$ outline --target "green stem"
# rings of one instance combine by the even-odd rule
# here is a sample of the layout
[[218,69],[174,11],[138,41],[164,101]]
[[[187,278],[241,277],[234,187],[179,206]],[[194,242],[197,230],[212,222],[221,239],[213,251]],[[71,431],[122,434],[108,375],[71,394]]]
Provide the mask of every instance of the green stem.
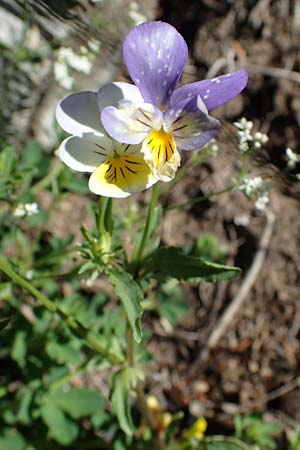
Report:
[[[161,437],[159,434],[156,421],[152,415],[151,411],[149,410],[146,398],[144,391],[143,383],[139,381],[135,389],[137,397],[137,401],[138,407],[145,421],[151,430],[154,442],[155,442],[156,446],[155,445],[156,450],[166,450],[165,446]],[[133,336],[132,330],[129,323],[127,323],[127,362],[130,367],[134,367],[135,361],[135,344]]]
[[4,259],[0,257],[0,268],[10,279],[23,288],[33,295],[42,305],[52,312],[57,312],[57,305],[48,299],[33,286],[29,282],[25,280],[12,269],[10,267]]
[[128,321],[127,323],[127,360],[128,364],[130,367],[134,367],[135,363],[135,343],[131,326],[130,325]]
[[137,250],[134,254],[132,260],[132,267],[134,268],[133,272],[135,273],[137,272],[144,253],[145,248],[148,242],[150,235],[151,226],[155,207],[158,195],[158,187],[157,182],[152,188],[152,192],[151,199],[149,205],[147,217],[141,240],[139,246]]
[[4,258],[0,258],[0,270],[6,274],[11,280],[34,296],[39,302],[42,305],[50,311],[59,315],[76,335],[83,339],[86,345],[114,364],[120,364],[124,362],[109,351],[99,340],[98,336],[87,330],[71,316],[69,316],[65,313],[53,302],[46,297],[33,286],[14,271],[5,260]]
[[98,215],[99,213],[98,220],[98,234],[99,238],[106,230],[107,232],[106,228],[105,219],[106,211],[108,204],[109,198],[104,196],[101,196],[99,200],[99,204]]
[[219,191],[209,193],[203,196],[202,196],[195,198],[183,203],[175,205],[171,205],[170,207],[167,207],[167,210],[176,209],[180,209],[184,207],[189,206],[206,201],[213,197],[220,195],[224,193],[232,191],[235,187],[235,185],[232,185]]

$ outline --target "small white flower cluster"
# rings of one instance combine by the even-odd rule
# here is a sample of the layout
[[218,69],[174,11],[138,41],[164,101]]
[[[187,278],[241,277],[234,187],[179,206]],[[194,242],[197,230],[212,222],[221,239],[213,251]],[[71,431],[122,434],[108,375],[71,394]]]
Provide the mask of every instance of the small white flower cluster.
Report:
[[255,207],[259,210],[264,210],[269,201],[269,194],[271,187],[270,182],[263,180],[261,177],[257,176],[252,178],[245,178],[239,188],[249,199],[256,200]]
[[267,135],[263,133],[259,132],[251,133],[253,126],[253,122],[248,120],[244,117],[233,124],[239,129],[238,133],[238,140],[239,142],[238,147],[241,153],[249,153],[249,152],[261,149],[263,145],[267,143],[269,139]]
[[300,154],[295,153],[290,147],[286,148],[286,153],[287,165],[288,169],[294,169],[299,162],[300,164]]
[[34,203],[18,204],[13,214],[16,218],[17,217],[21,218],[27,216],[31,216],[38,213],[39,212],[39,208],[37,203],[35,201]]
[[91,73],[94,58],[95,58],[94,52],[99,51],[99,43],[94,41],[90,41],[89,46],[90,50],[83,46],[80,47],[80,53],[79,55],[74,52],[73,49],[66,47],[62,47],[58,50],[57,59],[54,65],[54,74],[55,78],[60,85],[67,90],[69,90],[73,87],[74,79],[70,73],[72,69],[87,74]]
[[129,6],[129,12],[128,14],[130,18],[136,26],[147,21],[147,19],[139,10],[139,6],[137,2],[136,1],[132,1]]

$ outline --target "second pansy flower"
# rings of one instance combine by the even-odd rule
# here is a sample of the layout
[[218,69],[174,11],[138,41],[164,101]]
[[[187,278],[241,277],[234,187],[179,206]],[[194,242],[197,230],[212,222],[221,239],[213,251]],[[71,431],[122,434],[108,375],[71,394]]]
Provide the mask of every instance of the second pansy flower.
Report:
[[[107,132],[117,141],[129,144],[142,144],[142,152],[156,179],[168,181],[174,177],[180,162],[180,155],[179,150],[196,150],[200,148],[216,135],[220,128],[220,122],[216,119],[209,115],[208,111],[224,104],[240,93],[246,85],[248,76],[245,71],[241,70],[209,80],[192,83],[179,88],[175,89],[187,60],[188,53],[186,44],[182,36],[169,24],[162,22],[148,22],[136,27],[129,32],[123,44],[123,57],[129,73],[135,85],[122,83],[124,97],[118,102],[117,106],[108,106],[103,109],[101,116],[102,123]],[[118,89],[117,84],[113,83],[104,87],[107,96],[114,96]]]

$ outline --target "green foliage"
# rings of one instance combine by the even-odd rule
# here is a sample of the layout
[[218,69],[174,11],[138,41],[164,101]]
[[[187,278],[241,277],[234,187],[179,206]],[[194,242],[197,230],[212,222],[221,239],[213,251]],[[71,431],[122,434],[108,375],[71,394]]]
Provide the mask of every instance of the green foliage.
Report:
[[113,377],[112,380],[112,391],[111,397],[113,410],[117,416],[119,421],[120,427],[126,435],[132,436],[135,431],[135,427],[133,423],[131,412],[130,397],[131,389],[136,387],[139,381],[143,379],[143,374],[140,369],[130,367],[119,370]]
[[48,428],[50,437],[57,441],[59,443],[65,446],[70,444],[75,441],[78,435],[78,426],[68,418],[61,409],[51,402],[46,401],[41,407],[41,416]]
[[171,325],[175,326],[179,318],[180,318],[188,314],[190,311],[189,305],[187,304],[184,291],[178,280],[171,278],[165,281],[161,286],[159,291],[156,297],[157,303],[156,301],[157,310],[161,316],[165,317],[169,321]]
[[50,393],[47,397],[47,401],[55,405],[69,415],[74,419],[78,419],[83,417],[92,415],[99,411],[100,409],[104,407],[105,402],[104,399],[100,393],[92,390],[86,389],[72,389],[66,392],[56,390]]
[[296,428],[296,429],[292,431],[288,437],[288,446],[287,450],[300,450],[300,428]]
[[221,244],[216,236],[210,233],[201,233],[199,237],[195,241],[193,245],[185,251],[188,255],[200,257],[206,261],[208,261],[223,264],[225,263],[225,256],[228,249],[222,244]]
[[24,450],[26,445],[26,443],[22,435],[12,428],[6,428],[0,432],[0,448],[4,450]]
[[167,247],[158,249],[154,256],[154,267],[158,273],[165,277],[168,276],[176,278],[180,280],[185,280],[193,282],[214,282],[220,280],[224,280],[232,278],[241,273],[240,269],[236,267],[232,267],[205,261],[198,257],[190,256],[184,254],[174,247]]
[[272,450],[276,448],[276,444],[274,439],[280,432],[280,428],[278,424],[272,423],[267,423],[263,421],[261,416],[255,415],[243,416],[245,417],[236,416],[234,420],[235,432],[236,437],[242,439],[250,444],[258,445],[258,450]]
[[142,313],[141,302],[143,298],[143,294],[137,283],[134,280],[131,275],[126,272],[122,271],[118,269],[111,269],[107,271],[107,275],[109,280],[114,287],[116,294],[120,299],[123,305],[126,312],[129,323],[132,329],[134,337],[137,343],[141,342],[142,335],[141,328],[141,317]]
[[213,436],[215,437],[210,437],[206,438],[198,444],[195,448],[195,450],[250,450],[250,447],[244,443],[237,439],[229,437],[221,436]]

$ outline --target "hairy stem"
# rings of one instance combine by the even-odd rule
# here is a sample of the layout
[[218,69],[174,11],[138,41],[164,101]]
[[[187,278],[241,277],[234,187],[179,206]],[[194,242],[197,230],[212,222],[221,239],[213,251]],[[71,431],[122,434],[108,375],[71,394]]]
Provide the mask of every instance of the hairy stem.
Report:
[[180,204],[174,205],[172,205],[167,208],[168,210],[175,209],[179,209],[199,203],[206,201],[213,197],[220,195],[224,193],[229,192],[235,189],[235,185],[231,185],[219,191],[209,193],[205,195],[198,197],[195,198]]
[[33,285],[23,278],[13,270],[3,257],[0,260],[0,270],[6,274],[13,282],[21,287],[31,294],[35,298],[37,299],[39,303],[45,307],[50,311],[59,315],[73,332],[84,340],[86,345],[107,359],[113,364],[119,364],[124,362],[120,360],[105,347],[99,340],[98,336],[86,329],[73,317],[68,315],[63,311],[52,301],[45,296],[33,286]]
[[[142,382],[138,382],[138,383],[135,389],[137,396],[137,401],[138,407],[145,421],[151,430],[156,446],[156,450],[166,450],[165,446],[162,439],[159,434],[156,422],[151,413],[148,407],[146,399]],[[135,363],[135,344],[131,327],[128,322],[127,333],[127,362],[129,366],[133,367]]]
[[134,367],[135,363],[135,341],[134,341],[132,329],[129,323],[127,321],[127,361],[129,366]]
[[147,217],[146,221],[141,240],[136,252],[134,252],[133,258],[132,265],[134,269],[133,272],[137,274],[141,260],[142,260],[145,248],[148,242],[150,235],[151,225],[158,195],[158,187],[156,183],[152,188],[152,192],[151,199],[149,205]]
[[109,198],[104,196],[101,196],[99,200],[99,207],[98,226],[98,234],[99,238],[106,230],[107,232],[106,228],[105,219],[106,211],[108,204]]

